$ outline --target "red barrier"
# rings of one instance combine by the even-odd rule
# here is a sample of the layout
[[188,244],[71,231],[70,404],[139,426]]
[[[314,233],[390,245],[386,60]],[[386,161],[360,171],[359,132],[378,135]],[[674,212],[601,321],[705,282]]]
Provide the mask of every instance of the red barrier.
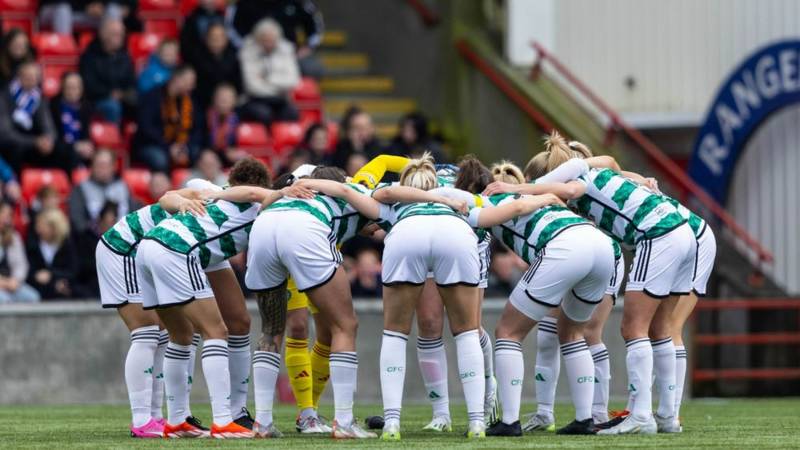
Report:
[[800,378],[800,368],[767,368],[763,369],[695,369],[693,373],[693,381],[713,381],[722,379],[729,380],[757,380],[796,379]]

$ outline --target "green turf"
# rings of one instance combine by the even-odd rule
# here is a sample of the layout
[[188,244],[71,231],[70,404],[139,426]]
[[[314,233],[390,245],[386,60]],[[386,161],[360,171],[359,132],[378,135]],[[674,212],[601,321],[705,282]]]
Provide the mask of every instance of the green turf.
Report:
[[[46,448],[57,450],[67,448],[244,447],[333,448],[426,448],[431,450],[443,448],[642,448],[722,448],[727,449],[800,448],[800,399],[770,400],[729,400],[695,401],[685,404],[681,414],[685,432],[679,435],[633,436],[600,436],[576,437],[547,434],[526,435],[522,438],[488,438],[480,442],[466,440],[462,435],[465,430],[465,412],[462,406],[453,409],[456,420],[454,433],[430,434],[417,431],[429,420],[430,408],[426,406],[406,407],[403,412],[402,441],[386,443],[376,440],[333,442],[326,436],[302,437],[293,432],[292,423],[294,412],[291,407],[283,406],[277,409],[278,425],[288,436],[283,440],[235,441],[192,440],[133,440],[127,436],[128,408],[121,406],[0,406],[0,448]],[[557,408],[559,426],[566,423],[571,416],[571,408],[565,405]],[[199,417],[208,421],[209,409],[207,405],[198,405],[193,408]],[[363,417],[377,412],[379,407],[359,407],[356,412]]]

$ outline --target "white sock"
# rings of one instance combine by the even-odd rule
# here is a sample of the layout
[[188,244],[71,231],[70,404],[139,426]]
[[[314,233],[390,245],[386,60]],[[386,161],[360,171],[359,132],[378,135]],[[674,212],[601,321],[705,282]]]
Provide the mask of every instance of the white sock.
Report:
[[167,412],[167,418],[170,425],[179,425],[190,415],[188,411],[189,399],[188,395],[189,391],[187,386],[189,369],[190,345],[185,346],[169,342],[165,353],[164,364],[164,375]]
[[632,398],[632,404],[629,410],[636,418],[645,420],[652,416],[652,397],[651,388],[653,368],[653,353],[649,338],[635,338],[626,342],[627,351],[626,362],[629,384],[628,388]]
[[441,337],[432,339],[417,337],[417,356],[420,369],[429,400],[431,401],[433,409],[433,417],[445,416],[450,418],[449,405],[448,380],[448,368],[445,348]]
[[152,395],[154,372],[154,359],[158,343],[159,334],[158,325],[135,328],[130,334],[131,343],[125,361],[125,379],[132,415],[132,425],[137,428],[144,425],[151,420],[150,404]]
[[592,403],[594,395],[594,365],[591,354],[585,340],[580,340],[567,343],[560,346],[570,387],[570,392],[576,413],[574,419],[581,421],[592,418]]
[[537,413],[554,419],[554,404],[560,368],[559,345],[557,331],[557,319],[552,317],[545,317],[538,323],[537,338],[537,348],[535,368],[535,385],[537,405]]
[[202,353],[202,363],[203,373],[208,389],[211,405],[213,419],[213,423],[222,426],[228,425],[232,420],[230,406],[230,397],[231,393],[229,365],[229,354],[227,341],[223,339],[207,339],[204,343]]
[[496,375],[498,383],[498,392],[502,408],[502,421],[507,424],[512,424],[519,420],[519,413],[524,373],[524,365],[523,356],[520,343],[515,341],[504,339],[497,339],[495,343]]
[[255,421],[264,426],[267,426],[273,422],[273,418],[272,414],[273,408],[274,396],[281,363],[281,355],[278,353],[262,351],[255,351],[253,357],[253,378],[256,414]]
[[338,424],[345,425],[350,425],[353,421],[353,400],[354,394],[357,384],[357,379],[358,359],[355,351],[351,352],[332,352],[329,359],[330,369],[330,381],[333,387],[335,414],[335,419]]
[[492,388],[492,377],[494,373],[493,351],[491,339],[483,328],[481,328],[480,341],[481,348],[483,355],[484,368],[485,386],[485,393],[487,396]]
[[[193,378],[196,366],[196,359],[197,349],[199,348],[201,340],[201,336],[199,333],[195,333],[192,339],[192,343],[190,347],[190,352],[187,377],[188,381],[187,386],[187,399],[191,400],[191,393],[193,385]],[[187,404],[187,416],[192,416],[190,401]]]
[[653,355],[655,381],[659,399],[657,414],[662,417],[675,417],[676,389],[676,352],[674,344],[671,337],[651,342]]
[[589,347],[594,363],[594,374],[595,378],[594,391],[594,396],[592,408],[592,416],[607,419],[608,414],[609,386],[611,380],[609,355],[606,346],[602,343]]
[[231,410],[234,420],[245,415],[245,409],[247,405],[247,399],[250,381],[251,354],[250,341],[250,335],[237,336],[229,335],[228,343],[230,355],[229,364],[229,370],[231,378],[231,396],[230,398]]
[[384,418],[387,424],[392,423],[399,424],[402,404],[405,373],[406,367],[406,350],[408,335],[384,329],[380,353],[380,375],[381,389],[384,411]]
[[155,419],[163,419],[164,388],[164,376],[163,372],[164,358],[167,345],[169,341],[169,333],[165,330],[161,330],[159,335],[158,346],[154,355],[153,372],[153,386],[151,400],[151,416]]
[[459,373],[465,397],[469,422],[484,422],[484,407],[485,388],[483,356],[480,346],[479,334],[477,329],[459,333],[455,338],[457,350],[457,358]]
[[684,392],[686,372],[687,362],[687,353],[684,345],[675,347],[676,353],[676,366],[675,411],[675,416],[679,417]]

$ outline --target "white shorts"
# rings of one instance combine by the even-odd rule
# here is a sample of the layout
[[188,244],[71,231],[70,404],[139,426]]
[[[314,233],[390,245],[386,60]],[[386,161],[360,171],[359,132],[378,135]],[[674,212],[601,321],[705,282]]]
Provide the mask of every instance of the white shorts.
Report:
[[118,308],[130,303],[142,304],[142,297],[140,292],[138,276],[133,256],[122,255],[113,251],[101,240],[96,246],[96,263],[101,303],[103,308]]
[[257,218],[250,233],[245,280],[246,287],[253,291],[263,291],[273,289],[283,284],[291,274],[300,292],[306,291],[325,284],[333,277],[342,260],[342,256],[336,246],[336,239],[331,228],[307,212],[299,211],[266,211]]
[[477,236],[465,221],[457,217],[448,215],[421,215],[407,218],[398,222],[387,235],[384,241],[385,245],[382,263],[382,280],[384,285],[404,283],[422,285],[426,280],[428,272],[432,272],[434,281],[440,286],[444,286],[460,284],[472,286],[478,286],[480,279],[480,264],[477,247]]
[[711,228],[706,224],[700,235],[697,239],[697,250],[693,283],[693,290],[697,296],[702,297],[706,295],[707,284],[713,270],[715,259],[717,246],[714,234]]
[[620,255],[619,259],[616,259],[614,263],[615,265],[614,269],[613,274],[608,285],[606,289],[605,294],[613,297],[615,303],[624,277],[624,256]]
[[654,298],[665,298],[671,295],[687,295],[692,288],[697,242],[691,229],[688,224],[684,224],[664,235],[653,239],[645,239],[639,242],[636,246],[626,288],[627,291],[642,291]]
[[153,240],[142,240],[137,249],[136,264],[144,309],[164,308],[188,303],[197,299],[214,298],[213,292],[202,268],[196,251],[187,255],[172,251]]
[[511,304],[524,315],[539,322],[555,308],[561,306],[565,314],[574,321],[583,322],[589,320],[594,310],[603,298],[614,270],[614,250],[608,238],[597,229],[589,225],[573,227],[563,231],[548,243],[536,256],[530,267],[513,291],[510,297]]
[[[482,289],[486,289],[488,285],[491,261],[491,235],[488,231],[483,239],[478,241],[478,254],[480,266],[480,273],[478,285],[478,288]],[[434,278],[433,272],[429,271],[426,277],[431,279]]]

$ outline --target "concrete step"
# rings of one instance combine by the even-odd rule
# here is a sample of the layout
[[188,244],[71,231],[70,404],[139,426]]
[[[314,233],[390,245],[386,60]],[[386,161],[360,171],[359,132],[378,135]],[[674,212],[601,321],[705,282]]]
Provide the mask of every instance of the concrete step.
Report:
[[324,77],[320,83],[323,93],[328,94],[384,94],[391,93],[394,88],[394,81],[391,77],[381,76],[342,76],[340,77]]
[[369,68],[369,59],[367,54],[358,52],[322,51],[319,55],[322,64],[327,75],[358,75],[365,74]]
[[323,102],[323,106],[326,116],[331,117],[340,117],[352,105],[357,105],[373,116],[382,119],[389,117],[394,118],[399,118],[399,116],[417,109],[417,103],[415,99],[407,98],[379,97],[362,97],[326,96]]
[[340,48],[344,47],[347,43],[347,33],[343,30],[326,30],[323,34],[321,44],[322,47],[327,48]]

